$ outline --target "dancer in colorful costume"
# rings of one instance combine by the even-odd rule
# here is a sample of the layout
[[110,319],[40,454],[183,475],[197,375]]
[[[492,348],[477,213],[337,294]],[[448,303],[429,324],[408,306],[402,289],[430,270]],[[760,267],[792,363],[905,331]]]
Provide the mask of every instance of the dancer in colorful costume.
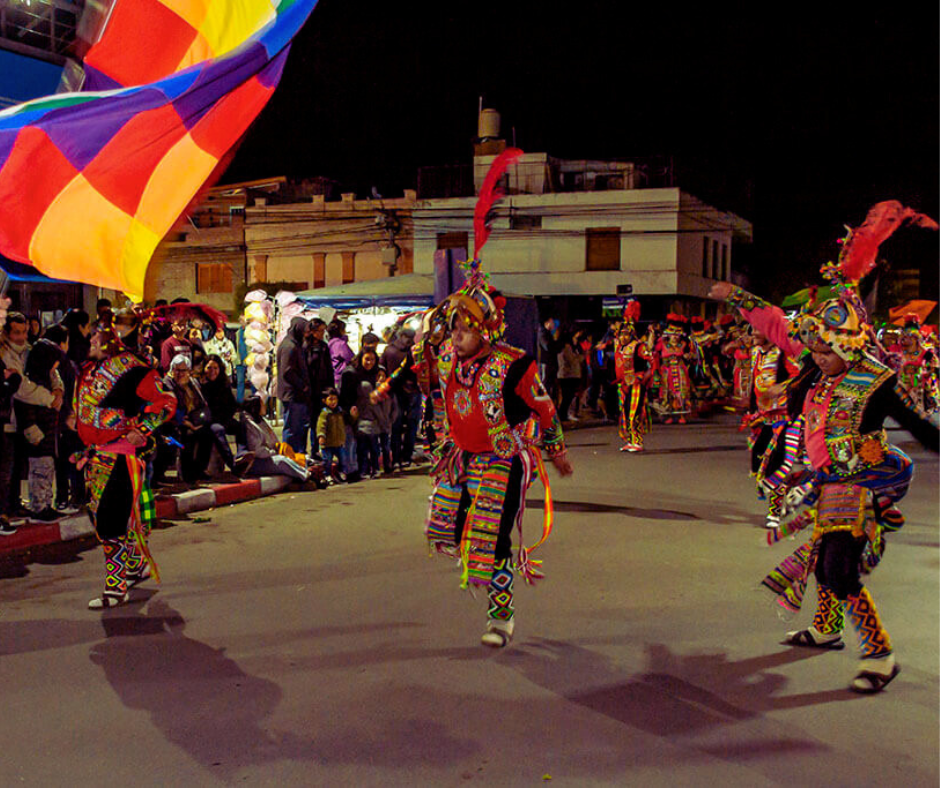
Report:
[[803,356],[801,373],[788,383],[789,416],[795,421],[802,419],[801,437],[811,471],[792,497],[794,504],[811,507],[767,535],[770,544],[812,523],[813,537],[763,581],[778,597],[779,604],[790,611],[799,610],[809,572],[815,573],[819,598],[811,627],[786,634],[785,644],[828,649],[844,648],[841,636],[846,612],[858,634],[862,662],[850,688],[863,694],[881,691],[900,672],[891,643],[868,589],[861,583],[861,573],[876,566],[884,550],[884,532],[899,529],[904,519],[894,505],[906,494],[914,470],[910,458],[888,442],[883,423],[889,415],[935,452],[940,441],[936,427],[918,417],[892,370],[873,355],[881,353],[856,289],[857,282],[874,267],[878,244],[905,220],[936,228],[932,221],[894,202],[875,205],[862,226],[850,232],[837,265],[824,266],[823,275],[833,281],[838,297],[811,306],[790,325],[780,309],[725,282],[711,287],[710,296],[730,302],[754,326],[792,357]]
[[753,340],[749,327],[746,323],[742,326],[732,326],[727,330],[725,341],[722,347],[722,354],[727,358],[732,358],[732,409],[746,412],[749,408],[749,401],[752,384],[752,367],[750,353],[750,348]]
[[689,339],[690,357],[692,361],[692,369],[690,374],[695,398],[703,403],[707,403],[718,396],[722,387],[722,382],[720,378],[720,371],[716,365],[714,352],[717,341],[717,333],[712,331],[711,323],[698,316],[692,316],[691,321],[691,328]]
[[[768,498],[767,528],[778,527],[783,512],[784,498],[787,489],[785,481],[796,457],[795,447],[799,440],[799,425],[792,429],[791,434],[785,437],[781,434],[787,427],[787,397],[785,381],[799,370],[789,359],[785,353],[758,329],[754,329],[750,355],[751,369],[750,374],[749,411],[742,423],[752,431],[748,442],[751,453],[751,473],[757,477],[758,488]],[[766,471],[770,447],[779,445],[781,440],[789,441],[790,453],[783,458],[782,468],[778,466],[776,473],[769,476]]]
[[671,312],[667,317],[667,324],[655,347],[655,359],[661,382],[660,390],[661,402],[666,424],[671,424],[677,416],[679,424],[686,424],[686,418],[691,412],[691,384],[686,359],[689,347],[684,330],[687,321],[685,317]]
[[642,451],[644,434],[649,431],[651,422],[647,398],[647,390],[651,373],[651,356],[647,343],[637,335],[636,322],[640,315],[640,302],[632,299],[624,308],[623,319],[615,341],[615,373],[620,400],[620,417],[619,434],[623,444],[620,451],[635,452]]
[[[443,405],[443,436],[432,473],[435,482],[425,531],[432,551],[460,558],[462,568],[461,587],[487,587],[489,602],[483,645],[500,648],[509,644],[514,630],[513,583],[516,569],[530,583],[541,577],[540,563],[529,556],[545,540],[551,529],[551,496],[540,450],[544,450],[562,476],[572,473],[555,407],[538,377],[536,359],[501,341],[505,329],[504,314],[505,299],[489,286],[480,267],[479,253],[488,235],[487,215],[500,195],[495,186],[509,165],[522,153],[510,148],[495,160],[481,190],[475,214],[475,258],[466,265],[467,284],[440,304],[425,321],[433,343],[446,331],[436,351],[414,354],[435,367],[436,375],[418,375],[431,383],[436,376]],[[526,491],[538,474],[547,488],[542,538],[529,549],[520,540]],[[519,529],[520,538],[515,565],[512,559],[512,527]]]
[[917,408],[927,415],[937,412],[940,407],[940,391],[938,391],[938,356],[925,339],[918,315],[911,314],[906,317],[899,339],[900,351],[898,374],[900,383],[909,393]]
[[127,601],[129,588],[152,576],[159,581],[158,571],[148,548],[147,539],[155,515],[154,498],[146,480],[145,460],[155,447],[154,430],[171,417],[176,409],[176,399],[165,390],[156,370],[124,345],[113,327],[98,329],[92,337],[88,363],[82,368],[75,395],[76,430],[88,449],[76,460],[84,469],[89,495],[88,510],[104,550],[106,571],[104,593],[88,602],[89,609],[110,608]]

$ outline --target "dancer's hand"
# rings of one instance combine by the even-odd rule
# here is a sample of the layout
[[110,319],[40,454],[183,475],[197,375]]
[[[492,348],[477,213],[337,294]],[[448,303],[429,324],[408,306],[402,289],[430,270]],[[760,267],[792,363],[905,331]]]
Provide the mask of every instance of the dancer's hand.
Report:
[[567,452],[564,452],[551,458],[553,465],[561,476],[569,476],[573,474],[573,468],[568,458]]
[[144,446],[146,443],[146,439],[144,435],[136,429],[132,429],[127,433],[125,437],[127,441],[131,446],[138,447]]

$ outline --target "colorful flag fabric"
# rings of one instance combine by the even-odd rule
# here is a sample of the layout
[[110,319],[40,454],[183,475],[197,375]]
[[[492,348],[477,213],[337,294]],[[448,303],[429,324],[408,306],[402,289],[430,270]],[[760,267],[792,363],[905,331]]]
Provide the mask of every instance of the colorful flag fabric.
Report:
[[317,4],[314,0],[127,0],[116,4],[104,34],[86,55],[86,86],[109,89],[51,96],[19,105],[0,114],[0,254],[33,266],[47,276],[121,290],[137,301],[142,298],[146,268],[157,246],[206,182],[211,179],[272,94],[281,76],[291,40]]

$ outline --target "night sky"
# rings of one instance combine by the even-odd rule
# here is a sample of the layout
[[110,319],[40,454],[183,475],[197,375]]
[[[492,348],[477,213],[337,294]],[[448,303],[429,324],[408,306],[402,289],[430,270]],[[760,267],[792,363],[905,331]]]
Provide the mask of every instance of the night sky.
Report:
[[[501,113],[503,134],[524,150],[575,159],[619,159],[662,154],[676,157],[680,186],[719,207],[737,212],[755,224],[755,242],[748,255],[755,288],[772,294],[816,281],[819,264],[834,256],[845,223],[859,225],[871,203],[894,198],[936,217],[938,213],[938,8],[916,13],[901,4],[886,4],[873,16],[856,3],[704,4],[583,2],[569,3],[365,2],[361,0],[322,0],[295,42],[279,89],[246,138],[222,182],[282,175],[297,177],[326,176],[365,197],[373,185],[386,197],[416,186],[418,166],[470,163],[479,97]],[[885,256],[915,256],[937,269],[937,235],[913,230],[915,237],[884,245]]]

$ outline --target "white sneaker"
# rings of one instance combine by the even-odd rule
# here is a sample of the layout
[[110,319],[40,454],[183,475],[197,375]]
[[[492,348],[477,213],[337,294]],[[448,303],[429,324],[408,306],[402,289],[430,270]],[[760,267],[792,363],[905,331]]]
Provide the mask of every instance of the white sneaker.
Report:
[[118,606],[127,602],[129,597],[127,593],[120,596],[105,593],[100,597],[90,600],[88,604],[88,608],[94,610],[104,609]]
[[859,667],[859,672],[853,680],[850,687],[853,691],[864,694],[873,694],[879,692],[899,674],[901,668],[897,664],[893,653],[879,658],[861,659]]
[[501,620],[491,619],[487,622],[487,630],[481,638],[481,643],[492,648],[503,648],[509,645],[511,641],[514,629],[514,617],[506,621]]

